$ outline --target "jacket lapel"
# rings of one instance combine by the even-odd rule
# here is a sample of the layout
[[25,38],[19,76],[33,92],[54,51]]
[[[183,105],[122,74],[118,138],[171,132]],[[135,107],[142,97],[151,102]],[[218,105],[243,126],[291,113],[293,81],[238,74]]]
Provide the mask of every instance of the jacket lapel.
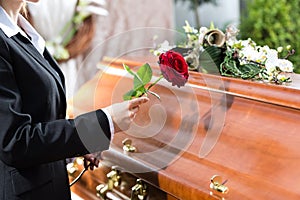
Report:
[[58,63],[54,59],[46,48],[45,49],[43,55],[44,55],[44,59],[46,59],[47,60],[51,70],[54,70],[56,76],[58,76],[57,79],[58,77],[60,81],[59,81],[62,85],[63,88],[65,88],[65,79],[63,73],[59,67]]
[[49,61],[50,56],[51,57],[48,51],[44,52],[45,58],[41,55],[29,40],[25,37],[18,33],[17,35],[12,37],[15,42],[17,43],[27,52],[45,68],[55,79],[61,89],[62,89],[63,93],[65,93],[64,80],[63,74],[62,73],[55,61],[54,62],[51,58]]

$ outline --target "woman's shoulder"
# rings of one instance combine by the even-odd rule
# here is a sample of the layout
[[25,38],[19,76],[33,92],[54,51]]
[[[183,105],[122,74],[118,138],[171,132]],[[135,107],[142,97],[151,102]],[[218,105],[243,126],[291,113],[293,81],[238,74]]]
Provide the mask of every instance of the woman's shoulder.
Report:
[[0,39],[1,41],[5,39],[6,37],[7,39],[7,37],[2,29],[0,27]]
[[4,46],[4,45],[7,46],[7,41],[9,38],[8,37],[0,27],[0,45],[2,49]]
[[10,50],[8,42],[9,38],[3,31],[0,27],[0,47],[1,45],[0,52],[0,56],[5,58],[5,57],[9,56],[9,48]]

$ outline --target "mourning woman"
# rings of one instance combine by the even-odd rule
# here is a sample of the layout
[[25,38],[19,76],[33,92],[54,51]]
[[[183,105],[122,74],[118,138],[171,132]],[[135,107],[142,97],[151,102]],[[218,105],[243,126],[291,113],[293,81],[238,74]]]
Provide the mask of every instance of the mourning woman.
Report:
[[[0,199],[7,200],[46,200],[50,199],[65,200],[71,199],[68,178],[65,165],[65,159],[77,156],[83,156],[96,166],[99,161],[90,153],[99,152],[108,148],[113,134],[128,128],[133,118],[138,111],[141,104],[147,102],[148,98],[140,98],[130,101],[116,104],[81,115],[73,119],[65,119],[66,111],[66,101],[63,75],[58,66],[45,47],[45,41],[20,13],[26,2],[22,0],[0,0],[0,124]],[[28,0],[28,2],[37,2],[40,0]]]

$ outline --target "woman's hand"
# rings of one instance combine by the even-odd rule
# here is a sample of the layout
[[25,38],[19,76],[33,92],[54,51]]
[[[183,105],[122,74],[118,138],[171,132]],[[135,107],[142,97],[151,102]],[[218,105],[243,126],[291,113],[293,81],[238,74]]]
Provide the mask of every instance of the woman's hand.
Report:
[[99,153],[90,153],[92,154],[87,154],[83,156],[84,160],[84,168],[87,169],[89,168],[90,170],[94,170],[95,166],[97,168],[99,166],[100,158]]
[[127,101],[120,103],[113,104],[110,106],[105,108],[107,112],[111,115],[114,125],[115,132],[124,131],[126,131],[129,127],[136,115],[139,110],[140,105],[149,101],[150,100],[146,97],[142,97],[138,98]]

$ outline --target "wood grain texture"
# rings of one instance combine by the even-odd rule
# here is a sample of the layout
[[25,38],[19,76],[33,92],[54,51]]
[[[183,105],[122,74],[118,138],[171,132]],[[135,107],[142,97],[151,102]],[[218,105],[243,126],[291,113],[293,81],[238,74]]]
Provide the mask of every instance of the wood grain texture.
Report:
[[[281,86],[191,72],[188,84],[182,88],[174,88],[164,81],[152,89],[161,96],[161,102],[152,97],[149,103],[141,108],[140,112],[135,120],[135,126],[129,132],[116,134],[109,151],[103,153],[105,161],[111,164],[117,164],[132,173],[141,176],[149,182],[162,190],[179,199],[189,200],[200,199],[300,199],[300,193],[300,125],[298,121],[300,114],[300,83],[299,75],[294,75],[293,84],[286,86]],[[124,93],[132,87],[132,79],[124,75],[117,75],[109,71],[100,72],[77,93],[73,103],[78,112],[69,115],[76,115],[82,112],[102,107],[121,100]],[[225,196],[211,191],[209,186],[212,175],[220,175],[225,180],[229,179],[226,184],[229,188],[229,192]],[[122,150],[122,141],[126,138],[131,138],[139,152],[134,154],[125,155]],[[133,66],[137,66],[144,61],[136,62],[120,60],[112,63],[110,67],[120,70],[123,62],[129,63]],[[156,172],[138,171],[150,168]],[[116,156],[111,156],[112,150]]]

